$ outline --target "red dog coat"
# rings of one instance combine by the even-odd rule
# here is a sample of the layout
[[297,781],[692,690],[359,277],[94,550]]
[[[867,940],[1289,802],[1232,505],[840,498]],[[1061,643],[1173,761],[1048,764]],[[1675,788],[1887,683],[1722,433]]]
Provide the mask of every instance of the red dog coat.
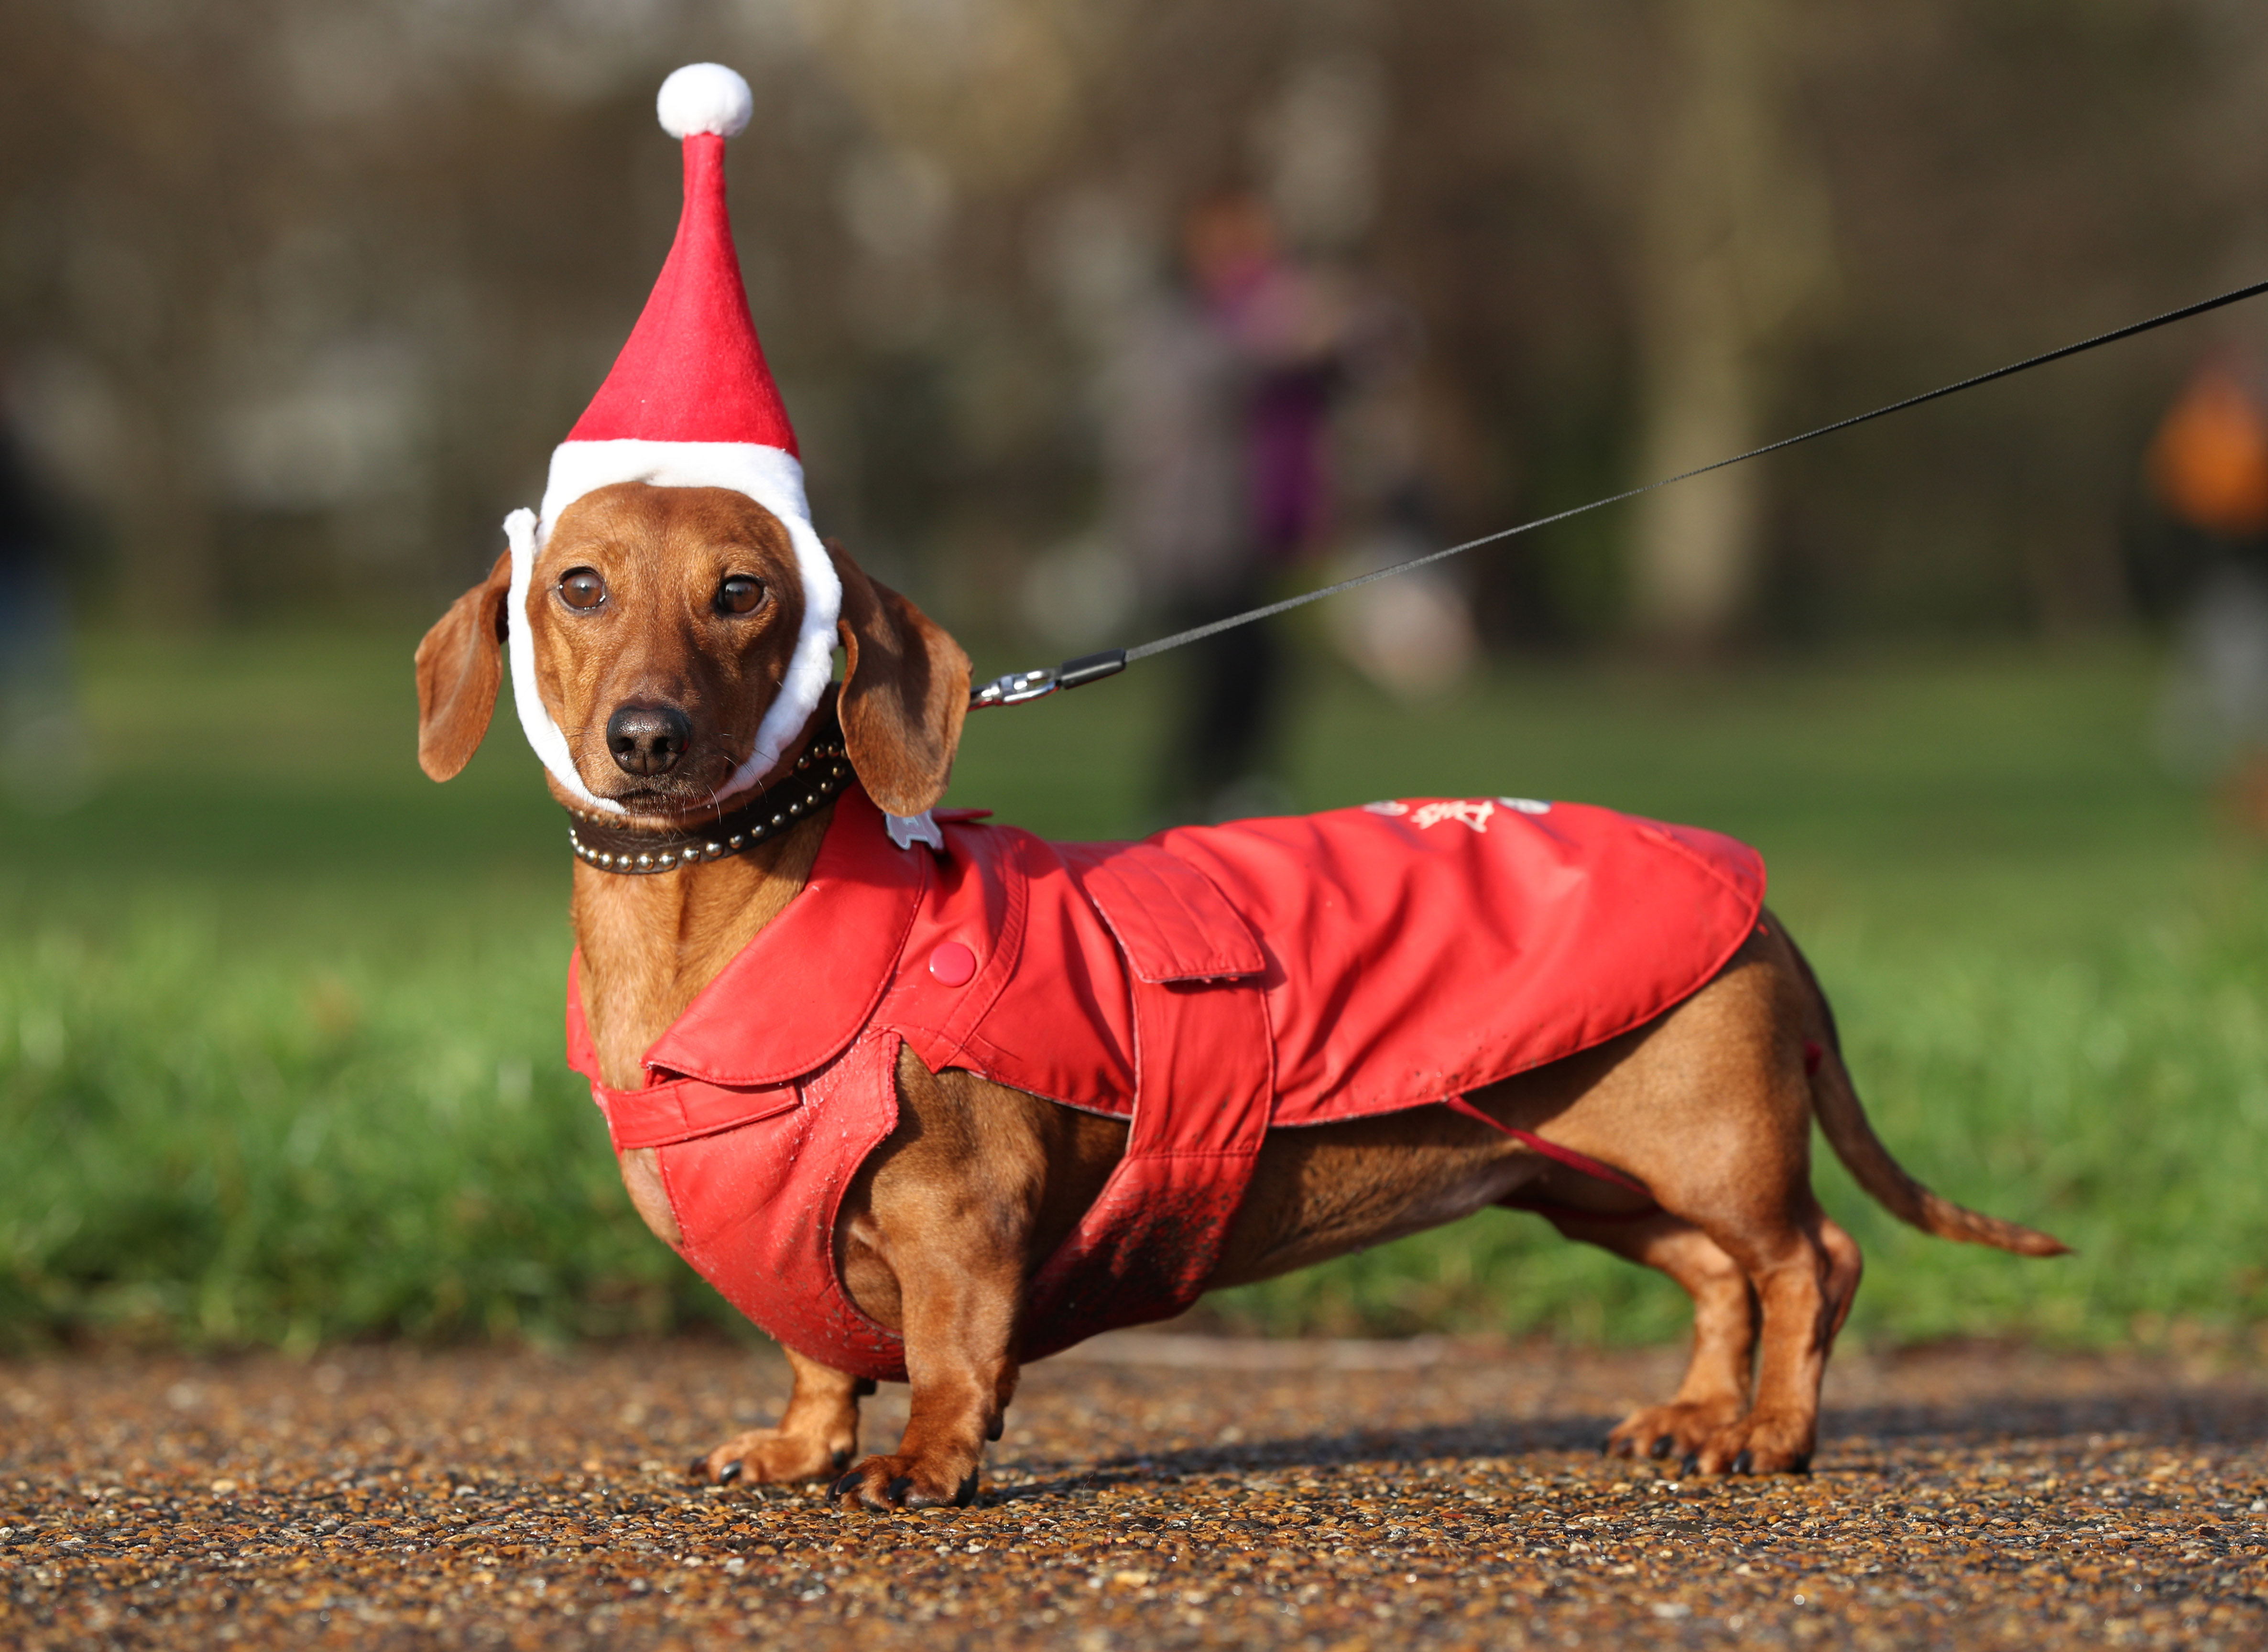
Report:
[[1126,1153],[1093,1208],[1033,1281],[1020,1356],[1035,1359],[1108,1328],[1172,1316],[1201,1293],[1244,1193],[1264,1132],[1432,1105],[1594,1045],[1655,1017],[1710,980],[1756,923],[1765,880],[1755,851],[1720,836],[1582,806],[1498,799],[1417,801],[1165,833],[1139,843],[1062,844],[948,813],[942,851],[895,846],[875,806],[855,787],[843,794],[806,888],[714,980],[645,1055],[643,1089],[604,1088],[570,964],[569,1059],[590,1080],[618,1151],[652,1146],[693,1267],[773,1338],[832,1368],[875,1379],[903,1379],[903,1341],[854,1308],[841,1283],[832,1243],[837,1209],[856,1171],[896,1125],[895,1073],[902,1044],[933,1071],[954,1066],[1064,1105],[1130,1120]]

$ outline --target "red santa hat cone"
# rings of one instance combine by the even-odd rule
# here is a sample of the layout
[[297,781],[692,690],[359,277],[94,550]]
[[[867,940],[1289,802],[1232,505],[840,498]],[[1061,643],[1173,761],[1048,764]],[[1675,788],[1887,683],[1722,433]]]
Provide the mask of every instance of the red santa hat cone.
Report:
[[513,563],[507,625],[515,700],[529,743],[559,783],[589,808],[619,815],[622,806],[590,793],[575,767],[563,737],[539,696],[527,614],[533,563],[563,510],[592,490],[622,481],[734,489],[766,507],[786,526],[798,557],[805,602],[801,629],[780,691],[755,734],[750,754],[717,794],[720,802],[762,780],[806,723],[830,679],[842,587],[810,521],[794,436],[750,318],[731,233],[723,174],[724,141],[747,126],[754,103],[746,80],[721,64],[681,67],[664,81],[657,107],[663,129],[683,141],[684,201],[676,239],[644,311],[598,394],[553,457],[541,513],[517,510],[504,523]]

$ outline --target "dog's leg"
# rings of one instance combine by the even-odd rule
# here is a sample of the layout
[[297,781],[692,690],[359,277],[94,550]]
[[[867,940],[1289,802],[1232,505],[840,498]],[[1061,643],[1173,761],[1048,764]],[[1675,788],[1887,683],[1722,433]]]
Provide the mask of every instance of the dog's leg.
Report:
[[[899,1061],[900,1126],[844,1200],[843,1281],[862,1311],[902,1331],[911,1397],[909,1423],[896,1452],[866,1459],[836,1483],[844,1508],[962,1506],[974,1500],[984,1444],[998,1435],[1018,1380],[1022,1304],[1033,1257],[1046,1255],[1101,1186],[1123,1129],[953,1070],[932,1076],[908,1050]],[[1072,1144],[1096,1136],[1083,1153]]]
[[793,1372],[793,1388],[786,1406],[777,1427],[748,1430],[692,1461],[688,1471],[693,1478],[729,1484],[738,1479],[767,1483],[807,1480],[841,1472],[851,1461],[857,1450],[859,1397],[873,1391],[873,1383],[831,1369],[790,1350],[784,1350]]
[[1799,1221],[1774,1233],[1725,1236],[1726,1245],[1746,1271],[1761,1308],[1761,1345],[1754,1402],[1748,1415],[1714,1432],[1696,1454],[1697,1465],[1705,1472],[1764,1473],[1807,1469],[1815,1445],[1820,1387],[1829,1354],[1854,1297],[1863,1265],[1857,1242],[1808,1200]]
[[917,1263],[899,1262],[911,1404],[909,1421],[896,1453],[868,1458],[836,1482],[834,1491],[847,1509],[965,1506],[975,1500],[984,1444],[998,1436],[1019,1370],[1012,1356],[1018,1277],[970,1277],[944,1246]]
[[1638,1410],[1611,1431],[1602,1447],[1609,1455],[1691,1460],[1714,1435],[1737,1422],[1749,1409],[1749,1389],[1756,1331],[1757,1306],[1745,1270],[1714,1241],[1693,1225],[1665,1213],[1638,1222],[1598,1222],[1554,1213],[1549,1217],[1562,1234],[1659,1269],[1677,1281],[1693,1299],[1695,1314],[1693,1350],[1682,1384],[1670,1402]]
[[[1621,1169],[1646,1185],[1668,1216],[1696,1236],[1675,1259],[1638,1255],[1680,1278],[1697,1299],[1697,1358],[1681,1401],[1696,1384],[1721,1419],[1696,1443],[1691,1431],[1668,1430],[1693,1468],[1711,1473],[1796,1472],[1807,1467],[1816,1442],[1819,1390],[1828,1355],[1858,1287],[1862,1265],[1856,1243],[1822,1214],[1808,1186],[1812,1111],[1805,1041],[1817,1038],[1817,997],[1782,940],[1760,929],[1716,980],[1617,1052],[1611,1069],[1549,1120],[1552,1140]],[[1753,1398],[1744,1413],[1731,1402],[1744,1376],[1749,1313],[1754,1312],[1756,1372]],[[1643,1411],[1616,1433],[1635,1449],[1653,1450]],[[1618,1248],[1604,1223],[1576,1236]],[[1638,1223],[1623,1242],[1638,1244],[1650,1224]]]
[[[1610,1224],[1554,1218],[1562,1232],[1661,1269],[1683,1285],[1695,1300],[1695,1346],[1684,1380],[1669,1403],[1638,1411],[1611,1432],[1605,1448],[1612,1455],[1679,1456],[1685,1472],[1761,1473],[1803,1471],[1815,1448],[1820,1386],[1830,1351],[1856,1293],[1863,1265],[1857,1243],[1821,1212],[1803,1189],[1800,1210],[1791,1221],[1769,1209],[1688,1209],[1690,1221],[1668,1213],[1615,1232]],[[1753,1402],[1747,1396],[1752,1349],[1757,1367]]]

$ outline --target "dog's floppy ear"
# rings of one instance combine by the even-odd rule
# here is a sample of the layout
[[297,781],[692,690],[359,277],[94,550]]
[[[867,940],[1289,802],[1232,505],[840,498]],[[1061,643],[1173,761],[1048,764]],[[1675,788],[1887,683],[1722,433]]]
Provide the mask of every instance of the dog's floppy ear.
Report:
[[968,706],[972,665],[954,639],[902,596],[868,578],[832,540],[826,546],[843,587],[839,628],[848,660],[838,708],[850,762],[865,789],[879,805],[893,814],[913,817],[933,806],[945,793]]
[[486,580],[462,594],[425,635],[416,652],[416,672],[419,705],[418,759],[425,773],[436,782],[450,780],[465,767],[481,743],[490,721],[502,677],[500,646],[505,639],[505,606],[512,577],[511,552],[500,554]]

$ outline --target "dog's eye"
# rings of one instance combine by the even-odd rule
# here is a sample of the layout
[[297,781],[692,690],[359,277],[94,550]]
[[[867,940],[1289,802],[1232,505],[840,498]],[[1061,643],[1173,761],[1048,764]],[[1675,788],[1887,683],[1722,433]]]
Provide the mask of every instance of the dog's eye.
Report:
[[744,614],[753,612],[764,600],[765,588],[762,581],[750,576],[733,576],[724,580],[718,592],[717,605],[721,612],[734,614]]
[[563,600],[571,608],[581,610],[593,609],[604,602],[607,593],[604,581],[599,574],[590,569],[578,569],[569,571],[559,582],[558,589]]

